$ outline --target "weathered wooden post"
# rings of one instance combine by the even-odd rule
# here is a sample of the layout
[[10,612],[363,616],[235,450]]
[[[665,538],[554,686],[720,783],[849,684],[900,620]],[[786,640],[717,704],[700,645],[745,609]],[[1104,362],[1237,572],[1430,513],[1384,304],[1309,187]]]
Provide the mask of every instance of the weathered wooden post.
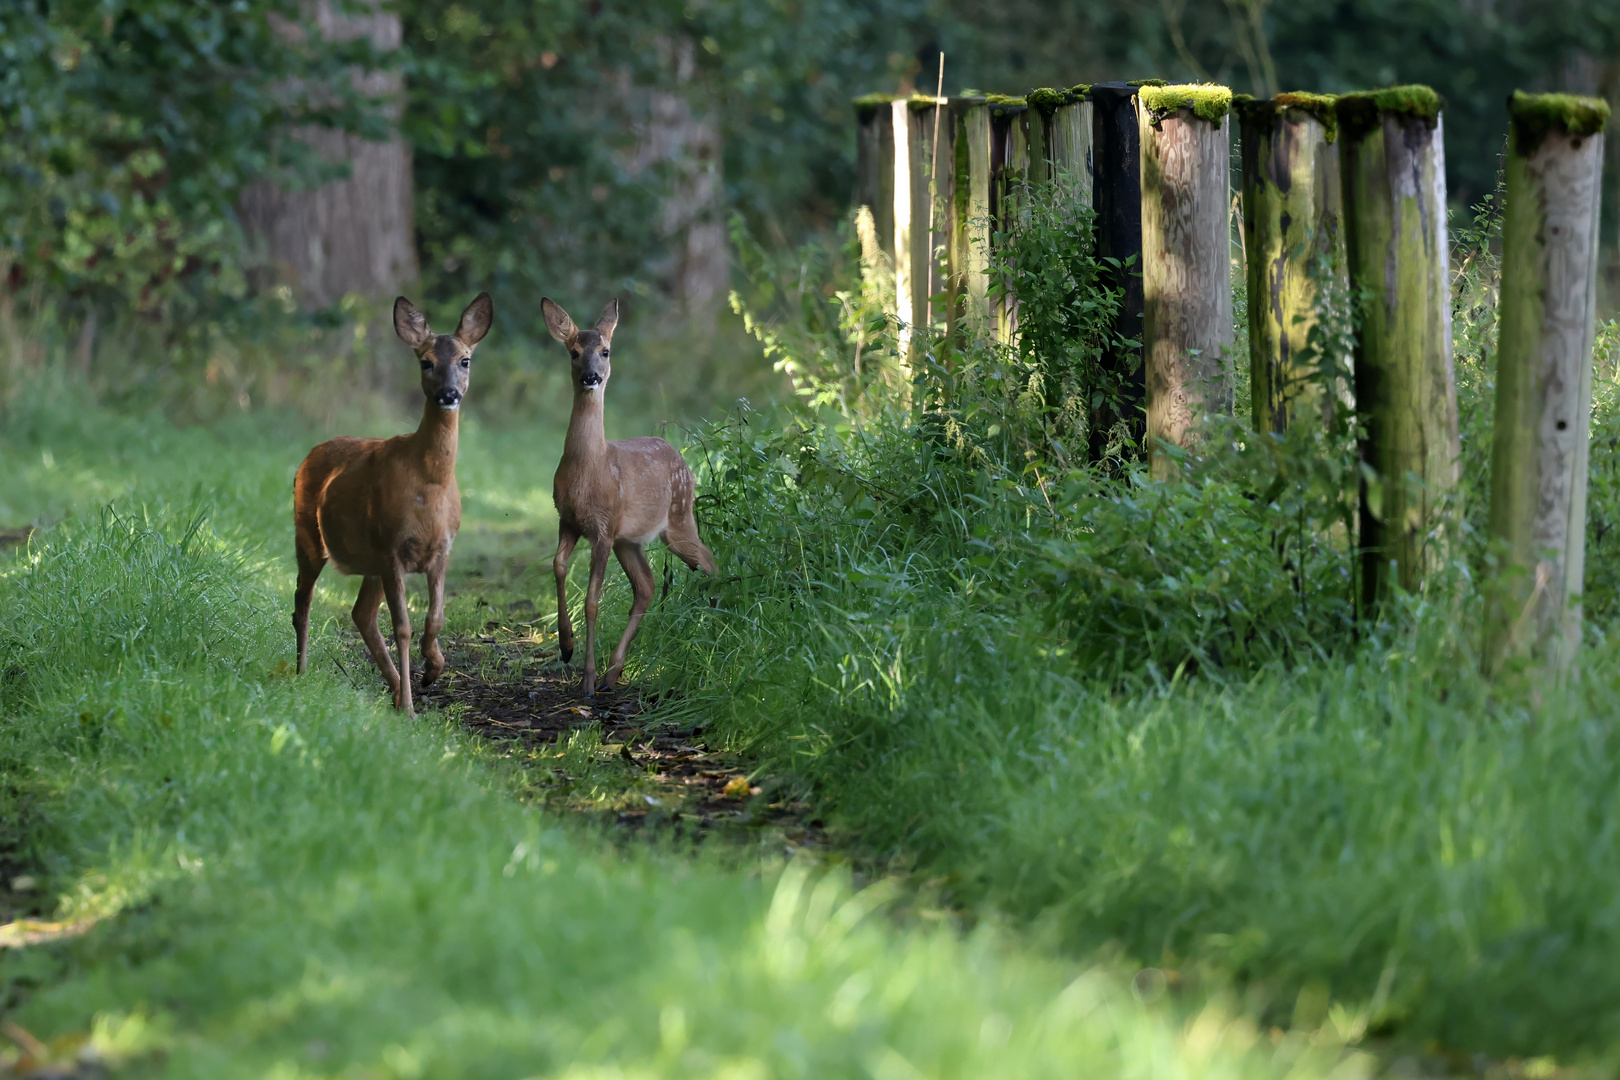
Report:
[[1098,256],[1118,263],[1108,284],[1122,293],[1115,329],[1118,339],[1139,344],[1114,348],[1101,362],[1115,385],[1115,397],[1093,410],[1090,427],[1090,457],[1099,461],[1105,454],[1118,427],[1140,445],[1143,432],[1142,410],[1145,399],[1145,375],[1140,344],[1143,331],[1143,281],[1141,276],[1142,210],[1137,85],[1121,82],[1094,84],[1091,88],[1094,126],[1093,149],[1093,196],[1096,213],[1096,236]]
[[1201,417],[1209,412],[1230,412],[1233,388],[1226,374],[1226,354],[1232,343],[1231,292],[1229,88],[1209,85],[1141,87],[1139,118],[1142,206],[1144,337],[1147,375],[1147,437],[1153,474],[1162,478],[1175,475],[1169,444],[1189,448],[1197,444]]
[[1511,131],[1507,155],[1499,341],[1489,534],[1496,563],[1487,587],[1485,664],[1492,674],[1514,659],[1530,659],[1555,672],[1568,669],[1580,644],[1587,473],[1604,130],[1610,109],[1605,101],[1561,95],[1529,95],[1516,92],[1509,104]]
[[1447,217],[1441,100],[1428,86],[1407,86],[1343,95],[1337,100],[1349,279],[1363,293],[1362,324],[1357,335],[1355,393],[1363,428],[1360,536],[1363,606],[1370,609],[1392,586],[1415,592],[1449,543],[1448,509],[1457,484],[1459,464],[1458,410],[1451,341]]
[[911,198],[910,258],[911,312],[907,317],[913,326],[926,331],[932,329],[935,309],[930,300],[944,288],[946,264],[941,257],[946,234],[947,212],[951,175],[949,130],[944,121],[945,99],[917,95],[908,100]]
[[1089,97],[1090,85],[1081,84],[1068,89],[1045,88],[1032,90],[1025,96],[1030,108],[1028,119],[1028,138],[1030,161],[1030,179],[1033,184],[1060,183],[1065,186],[1064,196],[1082,205],[1092,205],[1092,149],[1094,134],[1093,107]]
[[854,99],[857,121],[857,174],[856,205],[868,207],[871,212],[880,247],[891,259],[894,254],[893,241],[895,226],[893,215],[894,199],[895,144],[892,106],[893,96],[886,94],[871,94]]
[[952,188],[951,192],[948,255],[951,299],[948,332],[954,342],[991,327],[988,294],[988,276],[991,218],[990,194],[991,166],[991,138],[989,108],[984,97],[956,97],[950,99]]
[[1326,275],[1343,276],[1344,268],[1340,163],[1334,97],[1290,92],[1269,100],[1239,99],[1233,106],[1240,119],[1253,427],[1260,432],[1282,432],[1298,417],[1328,418],[1335,400],[1318,376],[1317,366],[1301,356],[1321,312]]
[[[992,94],[987,100],[991,124],[990,185],[990,217],[992,224],[992,254],[998,243],[995,237],[1008,235],[1017,227],[1029,172],[1028,107],[1024,98]],[[1017,335],[1017,298],[1009,292],[993,303],[996,337],[999,342],[1012,343]]]

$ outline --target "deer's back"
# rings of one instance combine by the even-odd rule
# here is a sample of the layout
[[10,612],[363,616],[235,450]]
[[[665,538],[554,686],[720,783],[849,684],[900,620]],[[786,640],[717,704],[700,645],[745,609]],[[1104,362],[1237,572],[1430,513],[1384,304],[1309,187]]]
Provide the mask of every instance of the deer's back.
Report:
[[589,540],[610,542],[626,538],[644,544],[661,536],[672,520],[691,513],[694,483],[691,471],[677,451],[666,440],[655,437],[641,437],[608,443],[601,462],[570,462],[566,457],[557,472],[554,496],[561,519]]
[[312,528],[332,562],[345,574],[385,574],[397,559],[407,572],[422,572],[447,552],[461,524],[459,491],[452,471],[447,483],[424,483],[419,470],[410,467],[410,435],[386,439],[343,437],[316,446],[301,465],[295,481],[295,521],[301,533]]

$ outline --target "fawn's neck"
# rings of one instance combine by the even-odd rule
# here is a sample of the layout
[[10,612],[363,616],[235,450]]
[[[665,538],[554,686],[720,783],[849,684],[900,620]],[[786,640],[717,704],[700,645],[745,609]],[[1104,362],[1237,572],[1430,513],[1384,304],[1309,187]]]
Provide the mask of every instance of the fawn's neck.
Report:
[[575,392],[569,427],[565,439],[563,458],[568,461],[586,461],[599,459],[606,455],[607,443],[604,426],[604,393],[599,389]]
[[445,484],[453,481],[458,442],[459,409],[445,410],[430,400],[425,403],[423,416],[414,437],[416,447],[420,454],[427,480],[431,483]]

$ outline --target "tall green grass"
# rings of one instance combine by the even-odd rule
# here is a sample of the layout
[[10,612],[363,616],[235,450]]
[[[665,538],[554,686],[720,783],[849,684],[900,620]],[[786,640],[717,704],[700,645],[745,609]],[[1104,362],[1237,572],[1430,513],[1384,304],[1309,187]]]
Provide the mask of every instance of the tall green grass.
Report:
[[[0,479],[9,513],[49,504],[67,517],[0,562],[0,815],[7,874],[30,877],[37,917],[90,925],[62,941],[0,951],[0,1008],[59,1064],[95,1061],[130,1076],[424,1077],[1162,1075],[1257,1077],[1367,1071],[1330,1020],[1315,1036],[1267,1041],[1242,1000],[1210,988],[1171,999],[1159,973],[1057,959],[1003,931],[956,932],[922,901],[908,902],[901,924],[884,914],[896,890],[884,881],[857,891],[837,868],[714,860],[624,845],[521,804],[519,770],[441,714],[402,722],[367,679],[357,687],[322,663],[301,679],[286,676],[288,564],[272,539],[285,529],[282,480],[304,434],[227,427],[178,431],[155,419],[121,421],[81,404],[77,416],[41,415],[7,426],[0,449],[20,466]],[[19,1046],[0,1047],[0,1070],[29,1066]],[[194,487],[216,508],[218,523],[185,497]],[[94,509],[110,493],[123,510]],[[341,613],[346,593],[324,601]]]
[[[1001,913],[1054,934],[1078,953],[1117,948],[1138,962],[1235,978],[1287,1020],[1301,993],[1360,1012],[1373,1031],[1475,1053],[1613,1057],[1620,1014],[1620,945],[1616,718],[1620,679],[1609,637],[1614,623],[1612,461],[1594,453],[1588,634],[1578,682],[1495,689],[1478,677],[1478,602],[1495,334],[1489,260],[1476,260],[1459,281],[1457,323],[1465,473],[1459,541],[1425,591],[1358,618],[1349,519],[1357,480],[1350,431],[1300,431],[1281,439],[1218,423],[1174,483],[1154,481],[1127,465],[1064,468],[1045,448],[1041,401],[1012,400],[1000,382],[1028,357],[980,353],[919,363],[909,398],[879,398],[775,426],[743,414],[694,442],[706,531],[723,567],[716,608],[692,587],[650,616],[642,631],[639,676],[673,692],[681,708],[764,760],[762,773],[798,787],[871,855],[929,876],[968,914]],[[1612,326],[1601,335],[1594,446],[1619,432]],[[967,370],[986,383],[945,383],[938,372]]]

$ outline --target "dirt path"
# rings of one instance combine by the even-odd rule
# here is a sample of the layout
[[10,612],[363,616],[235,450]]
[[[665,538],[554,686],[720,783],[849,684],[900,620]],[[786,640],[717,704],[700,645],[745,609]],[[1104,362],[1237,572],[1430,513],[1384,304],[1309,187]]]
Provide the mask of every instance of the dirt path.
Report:
[[527,768],[534,796],[548,805],[636,834],[655,832],[689,843],[714,837],[749,847],[779,847],[785,854],[826,848],[826,837],[805,804],[750,778],[750,762],[710,746],[700,725],[662,719],[634,686],[621,687],[588,703],[580,695],[580,673],[559,663],[553,634],[528,622],[491,620],[480,635],[444,639],[447,669],[436,684],[418,692],[420,705],[446,710],[469,731],[500,744]]

